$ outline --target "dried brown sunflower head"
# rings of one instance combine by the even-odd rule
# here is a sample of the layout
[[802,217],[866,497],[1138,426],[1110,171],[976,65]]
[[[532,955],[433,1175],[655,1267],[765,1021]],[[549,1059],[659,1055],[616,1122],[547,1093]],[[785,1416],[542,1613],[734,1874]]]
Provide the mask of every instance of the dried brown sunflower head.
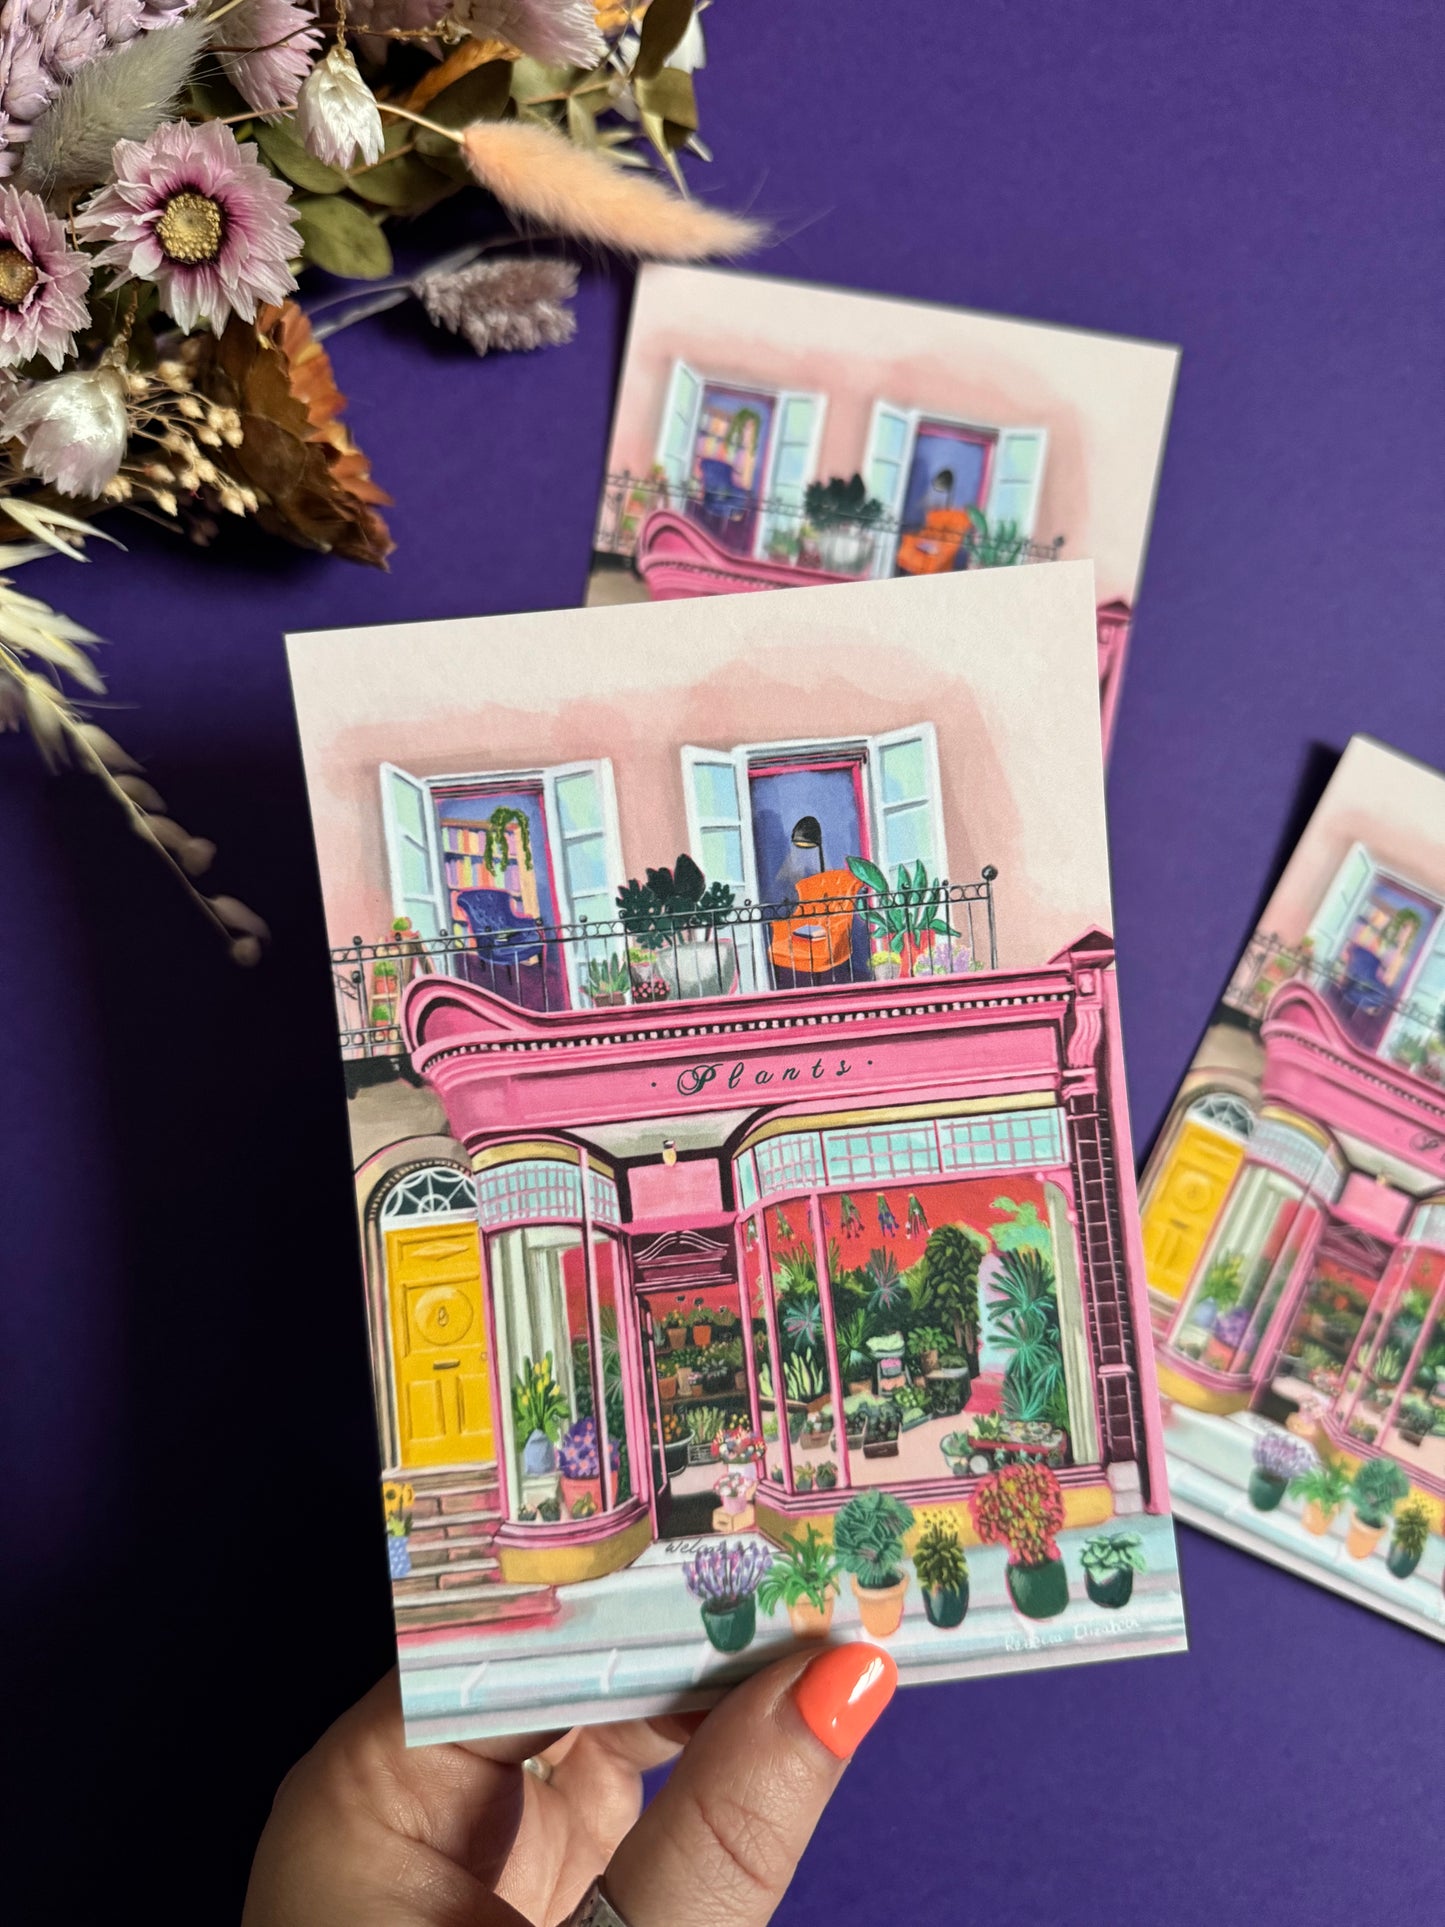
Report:
[[264,497],[257,518],[267,528],[304,547],[331,552],[381,567],[395,545],[377,508],[392,500],[371,478],[369,463],[339,420],[345,403],[335,383],[329,359],[299,307],[289,302],[261,308],[254,325],[233,317],[219,338],[195,338],[199,357],[193,376],[202,394],[239,411],[242,433],[241,445],[226,452],[227,466]]

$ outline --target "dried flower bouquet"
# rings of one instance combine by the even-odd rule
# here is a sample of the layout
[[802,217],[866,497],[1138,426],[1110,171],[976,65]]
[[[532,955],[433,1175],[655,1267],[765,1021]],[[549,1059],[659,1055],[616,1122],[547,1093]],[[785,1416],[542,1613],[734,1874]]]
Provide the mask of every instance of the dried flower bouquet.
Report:
[[50,550],[82,560],[104,509],[136,512],[206,544],[231,513],[305,547],[383,566],[392,544],[381,510],[388,501],[341,420],[344,405],[321,340],[344,320],[313,327],[293,297],[308,265],[365,284],[348,302],[354,318],[415,297],[431,320],[482,354],[568,341],[577,269],[565,259],[464,249],[415,276],[395,278],[387,227],[466,189],[485,189],[514,224],[514,238],[573,237],[634,256],[685,259],[743,252],[761,237],[757,224],[688,199],[678,156],[702,156],[692,73],[702,60],[701,0],[590,5],[590,0],[0,0],[0,725],[29,727],[48,762],[72,761],[100,776],[245,962],[258,957],[265,925],[234,898],[203,896],[191,880],[209,867],[213,846],[179,827],[117,743],[85,718],[84,698],[104,690],[87,649],[98,638],[13,586],[12,569]]

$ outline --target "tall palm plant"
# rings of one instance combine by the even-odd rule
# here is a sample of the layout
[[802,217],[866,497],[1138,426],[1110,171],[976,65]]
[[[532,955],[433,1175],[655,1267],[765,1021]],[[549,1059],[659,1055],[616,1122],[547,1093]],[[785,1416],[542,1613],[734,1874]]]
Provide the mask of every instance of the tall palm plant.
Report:
[[1022,1247],[1001,1254],[995,1285],[998,1301],[992,1312],[995,1340],[1010,1356],[1004,1372],[1003,1395],[1007,1416],[1020,1421],[1045,1421],[1065,1387],[1054,1269],[1048,1258],[1034,1247]]

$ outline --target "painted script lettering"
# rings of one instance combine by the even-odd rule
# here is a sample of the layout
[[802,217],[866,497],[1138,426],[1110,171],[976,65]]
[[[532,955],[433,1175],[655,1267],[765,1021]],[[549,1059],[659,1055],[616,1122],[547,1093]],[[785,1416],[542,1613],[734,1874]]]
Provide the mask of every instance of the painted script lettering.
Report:
[[753,1067],[745,1059],[705,1060],[684,1067],[677,1075],[676,1087],[680,1095],[687,1097],[699,1095],[720,1078],[724,1088],[731,1092],[744,1088],[764,1088],[776,1082],[787,1083],[799,1082],[806,1075],[814,1081],[827,1077],[846,1078],[852,1074],[853,1066],[845,1057],[826,1059],[820,1056],[809,1064],[778,1067]]

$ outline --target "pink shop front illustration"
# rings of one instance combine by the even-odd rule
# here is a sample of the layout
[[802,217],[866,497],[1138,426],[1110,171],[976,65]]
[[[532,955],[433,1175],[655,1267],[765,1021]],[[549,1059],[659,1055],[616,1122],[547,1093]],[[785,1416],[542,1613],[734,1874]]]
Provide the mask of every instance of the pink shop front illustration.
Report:
[[1349,746],[1224,994],[1144,1177],[1144,1243],[1161,1338],[1160,1372],[1176,1501],[1185,1515],[1436,1637],[1445,1637],[1441,1531],[1445,1510],[1445,779],[1363,738]]
[[1171,348],[712,270],[650,267],[639,282],[595,539],[589,603],[658,599],[993,568],[1085,555],[1094,561],[1099,581],[1096,632],[1105,740],[1112,729],[1178,357]]
[[[503,622],[418,630],[405,685],[324,679],[325,636],[293,642],[349,1092],[394,1592],[409,1728],[418,1740],[497,1730],[540,1701],[585,1719],[707,1691],[796,1640],[850,1627],[893,1642],[906,1679],[1175,1648],[1183,1639],[1142,1282],[1120,1176],[1130,1166],[1102,856],[1096,709],[1090,687],[1088,571],[1060,568],[1058,589],[1023,593],[1018,646],[1067,659],[1069,673],[1021,703],[1018,677],[955,658],[958,614],[1014,607],[1008,587],[878,585],[856,606],[851,642],[809,596],[788,626],[714,605],[533,618],[559,646],[558,692],[491,700],[484,654]],[[1062,831],[1048,783],[980,784],[972,774],[1032,739],[1028,709],[1056,711],[1056,781],[1091,791]],[[688,671],[638,666],[629,648],[664,629]]]

